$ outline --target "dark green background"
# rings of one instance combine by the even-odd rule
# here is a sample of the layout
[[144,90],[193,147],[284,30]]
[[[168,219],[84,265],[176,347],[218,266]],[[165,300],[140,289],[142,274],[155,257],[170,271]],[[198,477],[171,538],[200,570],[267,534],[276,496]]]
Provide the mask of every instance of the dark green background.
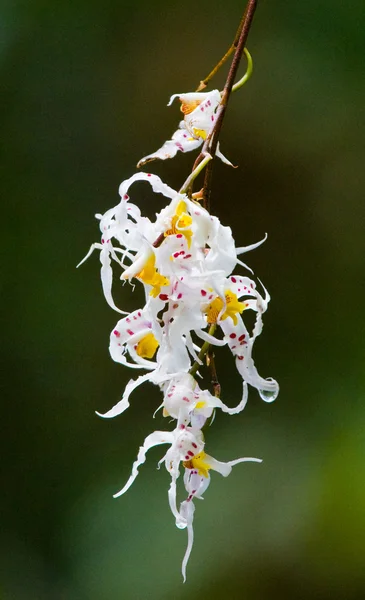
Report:
[[[252,243],[268,232],[268,241],[246,259],[273,295],[262,335],[254,353],[260,373],[278,378],[282,390],[275,404],[266,406],[252,389],[246,410],[235,418],[220,414],[207,434],[207,450],[224,461],[246,455],[263,457],[263,465],[238,465],[227,480],[214,473],[204,502],[196,502],[195,541],[186,584],[182,586],[180,570],[187,534],[176,529],[167,504],[168,473],[154,469],[162,449],[152,451],[134,486],[124,497],[113,501],[112,494],[124,484],[140,443],[151,430],[169,426],[161,416],[151,419],[161,397],[150,385],[136,392],[126,415],[104,422],[93,414],[113,406],[131,374],[109,359],[108,334],[118,318],[103,300],[96,254],[77,272],[75,266],[99,235],[94,215],[118,203],[118,183],[134,173],[136,160],[156,149],[173,130],[179,118],[178,107],[165,108],[171,93],[193,90],[231,42],[243,9],[243,2],[206,0],[199,3],[96,0],[67,2],[2,0],[0,9],[2,113],[1,157],[3,276],[3,296],[6,301],[3,352],[2,469],[1,600],[129,600],[202,599],[289,600],[300,598],[359,600],[365,596],[364,290],[365,92],[365,6],[362,0],[261,1],[248,42],[256,68],[251,82],[232,98],[221,139],[222,150],[240,169],[215,164],[212,208],[225,224],[230,224],[239,245]],[[192,153],[151,168],[176,189],[190,172]],[[237,402],[241,382],[224,351],[217,364],[226,402]],[[161,197],[155,198],[142,186],[136,186],[133,196],[150,216],[162,208]],[[137,308],[142,296],[122,292],[124,307]],[[223,85],[223,73],[213,85]]]

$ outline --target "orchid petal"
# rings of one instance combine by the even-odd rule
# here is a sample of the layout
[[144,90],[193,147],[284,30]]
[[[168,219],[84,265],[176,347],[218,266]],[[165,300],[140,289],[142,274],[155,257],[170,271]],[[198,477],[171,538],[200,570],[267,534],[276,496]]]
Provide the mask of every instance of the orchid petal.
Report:
[[172,444],[174,436],[171,432],[156,431],[145,438],[144,444],[140,448],[138,453],[137,460],[133,464],[132,469],[132,473],[127,482],[124,486],[120,491],[113,495],[114,499],[118,497],[125,493],[131,486],[139,473],[138,468],[140,466],[145,462],[146,458],[146,454],[148,450],[157,445],[164,444]]
[[145,382],[151,380],[151,374],[149,373],[139,377],[135,380],[130,380],[126,386],[121,400],[110,410],[103,414],[96,411],[97,415],[104,418],[112,418],[120,414],[126,410],[130,405],[129,401],[129,397],[132,392],[140,385]]
[[261,245],[266,241],[268,236],[266,232],[265,235],[263,239],[258,242],[252,244],[247,246],[243,247],[236,248],[236,253],[237,255],[245,253],[255,249]]

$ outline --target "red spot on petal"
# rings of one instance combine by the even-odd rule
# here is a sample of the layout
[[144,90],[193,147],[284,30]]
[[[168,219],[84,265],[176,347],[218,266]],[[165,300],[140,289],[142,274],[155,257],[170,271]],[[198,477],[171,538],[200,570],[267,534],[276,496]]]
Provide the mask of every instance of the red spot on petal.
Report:
[[128,329],[127,332],[128,334],[132,336],[133,334],[134,336],[134,332],[132,330]]
[[129,197],[126,193],[123,197],[124,200],[128,200],[129,198]]
[[177,297],[179,299],[183,298],[182,297],[182,293],[179,293]]
[[242,356],[238,356],[236,357],[240,360],[243,360],[245,358]]
[[230,336],[231,340],[232,339],[236,338],[236,334],[235,333],[231,333]]
[[236,281],[237,281],[235,277],[231,277],[231,281],[234,283],[236,283]]
[[150,177],[152,176],[151,173],[148,173],[147,176]]
[[181,234],[177,234],[176,237],[179,238],[179,239],[183,237],[183,235]]
[[204,296],[206,296],[207,292],[206,291],[202,289],[201,291],[201,295]]
[[193,442],[192,441],[192,446],[195,448],[197,448],[197,444]]
[[113,332],[116,337],[120,337],[121,334],[120,333],[118,330],[114,330]]
[[194,453],[193,452],[189,450],[187,453],[188,455],[193,456],[194,456]]
[[168,295],[166,294],[160,294],[159,297],[162,301],[167,301],[168,299]]
[[243,334],[237,339],[240,341],[244,340],[245,338],[245,334]]

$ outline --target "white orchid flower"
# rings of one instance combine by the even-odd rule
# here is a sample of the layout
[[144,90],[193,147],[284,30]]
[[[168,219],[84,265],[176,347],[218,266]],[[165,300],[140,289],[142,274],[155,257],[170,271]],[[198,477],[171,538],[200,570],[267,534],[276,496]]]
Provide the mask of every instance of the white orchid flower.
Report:
[[95,215],[100,221],[101,243],[92,244],[85,258],[80,262],[78,267],[90,256],[95,249],[100,250],[100,260],[102,264],[101,273],[101,278],[104,295],[109,305],[115,310],[123,314],[129,314],[115,305],[112,293],[113,272],[111,264],[112,259],[124,270],[128,268],[125,259],[133,263],[135,259],[135,254],[144,249],[148,244],[152,245],[155,239],[155,228],[149,219],[141,216],[139,208],[130,202],[128,192],[131,185],[138,181],[145,181],[149,183],[155,193],[159,193],[170,199],[177,197],[177,192],[161,181],[158,176],[148,173],[137,173],[120,184],[119,191],[121,199],[118,205],[108,211],[103,215]]
[[[157,363],[151,360],[155,354],[157,349],[160,344],[160,328],[158,324],[151,319],[148,309],[144,308],[133,312],[123,319],[119,320],[111,333],[109,350],[113,360],[131,368],[146,368],[152,370],[157,367]],[[136,362],[132,363],[128,362],[125,356],[127,350],[131,358]]]
[[[180,110],[184,115],[184,119],[179,124],[179,129],[173,134],[171,139],[165,142],[162,147],[155,152],[144,157],[138,162],[137,167],[140,167],[149,162],[156,159],[165,160],[174,157],[178,151],[185,152],[196,149],[201,145],[208,135],[215,123],[216,117],[216,113],[221,101],[221,94],[218,89],[207,92],[184,93],[172,95],[167,106],[170,106],[175,99],[179,98],[181,105]],[[216,155],[225,163],[231,166],[233,165],[223,155],[217,146]]]
[[164,416],[169,416],[177,420],[177,424],[189,424],[200,429],[204,426],[206,420],[212,416],[214,409],[219,408],[224,412],[232,415],[242,411],[247,402],[247,386],[245,382],[243,384],[243,390],[242,399],[236,407],[230,408],[218,398],[214,396],[207,390],[202,390],[192,375],[185,373],[172,379],[162,387],[165,388],[163,404],[163,412]]
[[[207,323],[211,325],[216,324],[221,328],[224,334],[224,338],[236,360],[236,366],[244,381],[257,389],[261,398],[267,402],[271,402],[276,399],[279,389],[277,382],[271,378],[264,379],[257,372],[252,356],[253,343],[262,330],[262,313],[266,310],[270,297],[264,288],[266,297],[262,297],[256,289],[255,283],[248,277],[234,275],[222,282],[216,283],[215,288],[216,293],[213,300],[203,308],[206,315]],[[256,311],[257,315],[252,337],[250,336],[240,313],[249,309]],[[239,301],[245,296],[244,302]]]
[[143,444],[139,449],[138,456],[132,467],[132,472],[128,480],[121,490],[114,495],[114,499],[124,494],[132,485],[139,473],[138,469],[146,461],[146,453],[153,447],[163,444],[170,444],[169,448],[159,463],[165,462],[165,466],[171,477],[171,482],[168,494],[171,509],[176,519],[179,520],[179,513],[176,507],[176,481],[179,476],[179,467],[181,462],[188,461],[203,450],[204,446],[202,431],[181,425],[171,432],[156,431],[146,437]]
[[256,462],[261,463],[262,459],[248,457],[236,459],[232,461],[224,462],[219,461],[205,453],[204,450],[182,463],[185,468],[184,480],[185,488],[188,494],[187,499],[181,503],[179,512],[176,521],[176,526],[181,529],[187,528],[188,536],[188,541],[187,548],[182,563],[182,572],[184,583],[186,580],[186,569],[193,545],[194,534],[193,527],[194,512],[195,508],[193,502],[194,498],[203,499],[202,495],[206,490],[210,483],[210,470],[217,471],[226,478],[231,472],[233,466],[243,462]]

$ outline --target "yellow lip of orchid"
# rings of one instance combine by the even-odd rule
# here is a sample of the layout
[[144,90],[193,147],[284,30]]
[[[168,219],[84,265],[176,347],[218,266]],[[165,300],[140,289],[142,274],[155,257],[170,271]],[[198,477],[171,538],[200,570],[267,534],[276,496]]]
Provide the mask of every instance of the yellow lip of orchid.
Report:
[[171,227],[163,233],[165,237],[172,235],[183,235],[187,241],[188,247],[189,249],[191,246],[191,238],[193,234],[192,230],[189,228],[192,224],[192,218],[187,212],[187,207],[186,203],[182,200],[177,205],[175,213],[171,219]]
[[144,265],[142,269],[136,276],[139,279],[144,283],[152,286],[152,290],[150,292],[150,296],[157,297],[160,293],[161,287],[167,286],[170,282],[168,278],[164,276],[157,272],[155,265],[155,255],[151,254]]
[[203,451],[191,458],[191,460],[183,462],[183,467],[191,469],[196,469],[199,475],[207,478],[209,470],[212,468],[206,460],[207,454]]
[[149,359],[153,358],[154,355],[159,345],[159,343],[152,332],[150,332],[140,339],[138,343],[136,344],[135,349],[137,353],[141,358],[145,358]]
[[205,313],[207,317],[208,324],[213,324],[217,323],[218,318],[225,304],[225,310],[221,316],[219,320],[224,320],[230,317],[236,326],[238,321],[237,317],[237,313],[241,314],[246,307],[245,303],[239,302],[236,294],[229,290],[225,291],[225,302],[219,296],[212,301],[205,309]]

